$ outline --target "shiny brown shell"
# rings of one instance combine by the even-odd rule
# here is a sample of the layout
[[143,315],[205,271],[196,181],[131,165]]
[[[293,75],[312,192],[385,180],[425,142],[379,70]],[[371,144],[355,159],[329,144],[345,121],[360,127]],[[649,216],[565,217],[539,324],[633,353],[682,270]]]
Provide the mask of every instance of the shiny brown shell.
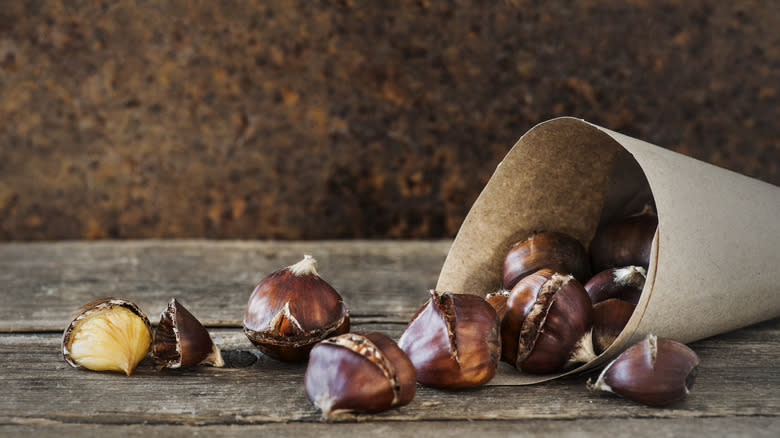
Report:
[[349,331],[349,312],[339,293],[316,273],[316,261],[307,255],[299,263],[276,271],[266,277],[259,283],[250,296],[244,318],[244,332],[252,343],[265,354],[281,360],[305,360],[313,346],[323,339],[345,333]]
[[202,363],[207,363],[219,367],[224,365],[219,349],[214,343],[210,335],[204,326],[179,302],[174,298],[169,303],[165,310],[161,313],[160,321],[155,331],[152,343],[152,357],[159,365],[170,368],[188,367]]
[[467,388],[481,385],[493,378],[497,369],[501,347],[499,334],[500,324],[495,310],[486,300],[476,295],[464,294],[456,294],[431,290],[429,299],[414,316],[399,340],[399,347],[406,352],[416,369],[418,381],[424,385],[441,388]]
[[504,289],[510,290],[523,278],[541,269],[550,269],[565,274],[569,274],[583,282],[589,278],[590,270],[588,256],[582,244],[574,238],[564,233],[546,231],[533,234],[527,238],[515,243],[507,253],[504,260],[502,279]]
[[414,366],[406,355],[393,340],[383,334],[374,332],[365,334],[349,333],[326,339],[319,343],[312,349],[304,379],[304,385],[307,396],[322,412],[325,419],[333,419],[344,413],[351,412],[378,412],[408,404],[413,398],[416,392],[416,376]]

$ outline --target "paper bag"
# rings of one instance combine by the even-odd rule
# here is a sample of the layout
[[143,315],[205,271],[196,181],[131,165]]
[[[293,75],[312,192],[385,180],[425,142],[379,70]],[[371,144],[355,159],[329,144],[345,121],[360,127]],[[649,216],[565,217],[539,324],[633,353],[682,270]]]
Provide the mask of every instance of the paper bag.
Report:
[[440,273],[436,290],[484,295],[500,288],[503,258],[512,244],[535,231],[549,230],[571,234],[587,248],[599,224],[637,212],[647,203],[654,204],[659,218],[646,283],[639,303],[622,334],[600,357],[576,369],[557,375],[529,375],[503,363],[491,384],[531,384],[602,365],[648,333],[686,343],[780,316],[780,192],[779,188],[574,118],[558,118],[539,124],[522,136],[501,162],[469,212],[456,237]]

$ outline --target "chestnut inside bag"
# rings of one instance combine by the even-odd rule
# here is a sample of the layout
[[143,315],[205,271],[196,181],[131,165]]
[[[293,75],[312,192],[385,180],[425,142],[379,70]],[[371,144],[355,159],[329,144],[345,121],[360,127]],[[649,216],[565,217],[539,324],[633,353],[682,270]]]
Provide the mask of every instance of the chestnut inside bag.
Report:
[[658,221],[646,282],[637,308],[618,339],[597,359],[564,373],[548,375],[524,374],[504,362],[490,384],[533,384],[602,365],[650,333],[687,343],[780,316],[780,188],[597,126],[579,119],[565,117],[541,123],[523,135],[503,159],[464,220],[442,268],[436,288],[440,291],[485,295],[500,288],[504,256],[513,243],[536,231],[559,231],[577,238],[587,248],[599,224],[639,212],[648,203],[655,205]]

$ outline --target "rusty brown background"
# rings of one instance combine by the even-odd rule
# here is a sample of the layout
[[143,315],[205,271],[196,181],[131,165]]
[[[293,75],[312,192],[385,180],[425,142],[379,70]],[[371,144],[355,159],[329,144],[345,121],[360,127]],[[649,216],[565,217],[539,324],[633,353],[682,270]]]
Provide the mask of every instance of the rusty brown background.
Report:
[[271,238],[451,237],[499,160],[520,135],[535,124],[555,116],[573,115],[774,184],[779,184],[780,7],[776,1],[453,1],[59,1],[3,1],[0,10],[0,240],[162,237]]

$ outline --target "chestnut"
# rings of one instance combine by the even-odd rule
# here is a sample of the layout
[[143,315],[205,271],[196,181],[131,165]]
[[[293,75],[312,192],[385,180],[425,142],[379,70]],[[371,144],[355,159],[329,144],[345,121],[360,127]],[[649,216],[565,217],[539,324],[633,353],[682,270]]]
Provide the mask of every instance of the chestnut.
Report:
[[484,299],[475,295],[449,293],[430,290],[430,298],[414,316],[399,340],[399,346],[408,355],[416,370],[418,382],[431,387],[455,389],[479,386],[493,378],[497,369],[500,353],[499,321],[495,309]]
[[583,245],[577,240],[567,234],[547,231],[535,233],[523,240],[516,242],[505,256],[503,270],[503,288],[509,290],[524,277],[544,268],[548,268],[558,272],[572,275],[580,281],[585,281],[589,276],[590,271],[588,257]]
[[498,320],[502,321],[506,312],[506,303],[508,299],[509,295],[509,290],[502,289],[495,292],[490,293],[486,296],[485,300],[493,307],[497,314]]
[[323,340],[312,348],[304,379],[307,398],[321,410],[324,418],[330,420],[352,411],[365,412],[377,412],[408,404],[413,398],[416,392],[416,381],[415,368],[407,356],[392,339],[383,334],[374,332],[365,334],[349,333]]
[[175,368],[186,367],[204,363],[219,367],[225,366],[219,349],[214,343],[208,332],[203,326],[183,305],[173,298],[161,315],[152,343],[152,357],[159,367]]
[[638,215],[632,216],[601,226],[597,229],[590,246],[591,265],[594,271],[597,272],[611,268],[635,265],[648,269],[653,238],[658,224],[658,217],[652,214],[645,213]]
[[511,291],[507,303],[507,310],[501,326],[502,348],[502,359],[512,364],[521,371],[529,373],[547,373],[558,372],[575,364],[592,360],[596,357],[592,344],[592,305],[582,285],[572,275],[564,275],[549,269],[542,269],[522,279]]
[[600,272],[593,276],[584,286],[585,289],[594,305],[609,298],[618,298],[634,305],[638,304],[646,279],[646,270],[640,266],[626,266],[628,267],[612,268]]
[[147,354],[151,343],[152,334],[150,322],[147,317],[135,303],[122,298],[108,297],[90,301],[75,311],[64,332],[61,346],[64,359],[70,365],[76,368],[85,368],[97,371],[116,371],[131,375],[138,364]]
[[594,349],[597,354],[600,354],[610,346],[623,330],[628,322],[636,306],[626,301],[616,298],[611,298],[598,303],[593,306],[593,334],[592,336]]
[[694,383],[699,359],[692,350],[683,344],[668,338],[658,338],[650,333],[646,338],[627,349],[604,368],[595,383],[588,381],[588,389],[612,392],[630,400],[651,406],[664,406],[680,400],[686,397]]
[[245,334],[258,349],[269,356],[282,360],[296,361],[305,360],[314,344],[326,338],[349,332],[349,314],[347,308],[338,292],[319,276],[316,270],[316,261],[311,255],[306,255],[298,263],[271,273],[258,284],[250,296],[244,318],[243,325]]

